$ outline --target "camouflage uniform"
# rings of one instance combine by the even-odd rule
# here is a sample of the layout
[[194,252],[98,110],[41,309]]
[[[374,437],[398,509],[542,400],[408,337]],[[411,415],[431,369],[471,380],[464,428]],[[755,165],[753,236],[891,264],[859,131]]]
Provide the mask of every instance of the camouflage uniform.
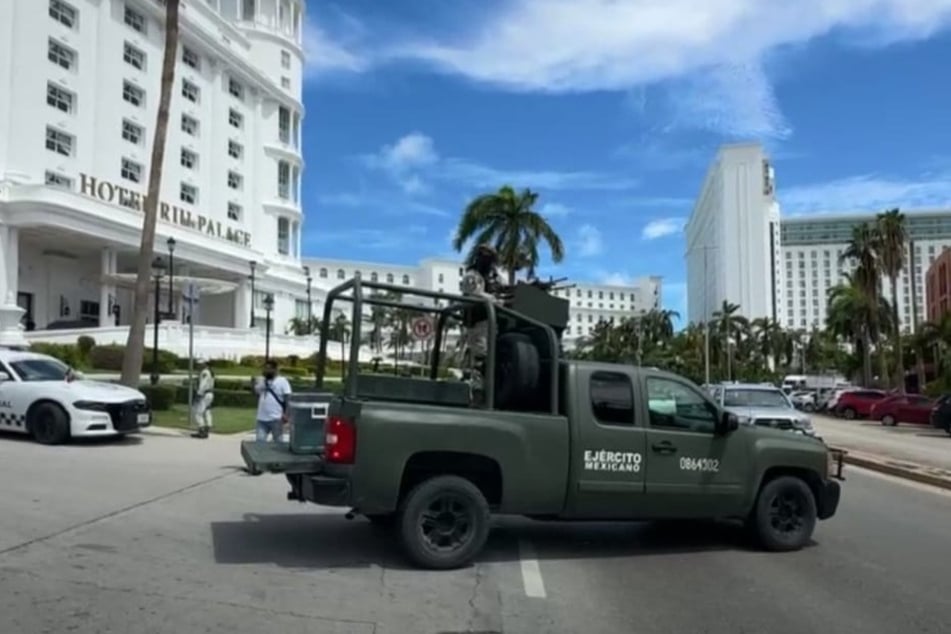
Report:
[[[479,403],[484,393],[484,368],[488,350],[488,339],[489,325],[486,317],[468,325],[465,329],[464,338],[466,349],[465,357],[470,379],[470,387],[474,402]],[[486,290],[486,279],[477,270],[471,269],[465,272],[461,282],[462,295],[474,297],[483,297],[495,300],[494,296]]]

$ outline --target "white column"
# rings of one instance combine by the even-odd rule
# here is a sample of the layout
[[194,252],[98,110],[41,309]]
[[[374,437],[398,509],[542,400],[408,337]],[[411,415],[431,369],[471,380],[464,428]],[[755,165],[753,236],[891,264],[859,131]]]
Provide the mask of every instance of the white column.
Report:
[[248,328],[250,324],[250,312],[251,308],[250,299],[250,282],[246,280],[240,283],[235,289],[234,294],[234,304],[233,327],[240,329]]
[[29,344],[25,338],[20,320],[25,311],[17,305],[18,272],[18,232],[16,228],[5,225],[0,225],[0,346],[27,347]]
[[100,286],[99,328],[111,327],[114,323],[114,318],[110,310],[112,308],[111,304],[117,301],[115,284],[106,278],[115,274],[117,270],[117,255],[114,249],[107,247],[102,250],[101,255],[101,272],[102,278]]

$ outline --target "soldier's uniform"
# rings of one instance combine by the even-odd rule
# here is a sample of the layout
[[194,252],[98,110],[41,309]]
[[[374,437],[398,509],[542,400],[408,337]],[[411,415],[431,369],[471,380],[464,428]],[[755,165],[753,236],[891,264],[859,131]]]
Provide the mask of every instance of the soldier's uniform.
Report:
[[[465,328],[464,339],[466,347],[465,358],[474,402],[480,403],[484,392],[484,382],[485,364],[488,352],[488,335],[489,327],[487,310],[482,306],[471,306],[465,313],[463,324]],[[495,302],[495,297],[490,291],[490,281],[494,281],[496,257],[495,250],[483,244],[476,251],[477,260],[481,255],[483,259],[481,269],[478,263],[474,263],[465,272],[460,284],[462,294],[466,296],[487,298]]]

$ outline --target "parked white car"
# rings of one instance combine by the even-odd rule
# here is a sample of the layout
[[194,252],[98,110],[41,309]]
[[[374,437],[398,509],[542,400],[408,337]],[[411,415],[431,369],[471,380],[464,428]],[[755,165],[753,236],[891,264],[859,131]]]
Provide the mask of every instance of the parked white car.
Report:
[[99,381],[84,380],[58,359],[42,354],[0,348],[0,431],[29,434],[42,444],[60,444],[72,438],[113,436],[134,433],[151,424],[151,412],[145,395],[138,390],[117,384]]

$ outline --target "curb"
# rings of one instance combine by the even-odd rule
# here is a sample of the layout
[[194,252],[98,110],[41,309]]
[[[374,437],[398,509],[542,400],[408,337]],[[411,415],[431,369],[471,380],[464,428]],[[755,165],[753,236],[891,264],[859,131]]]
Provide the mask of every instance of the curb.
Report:
[[883,460],[864,455],[847,452],[844,456],[844,463],[871,470],[888,475],[914,481],[944,489],[951,490],[951,477],[945,477],[925,472],[918,469],[909,468],[887,462]]

